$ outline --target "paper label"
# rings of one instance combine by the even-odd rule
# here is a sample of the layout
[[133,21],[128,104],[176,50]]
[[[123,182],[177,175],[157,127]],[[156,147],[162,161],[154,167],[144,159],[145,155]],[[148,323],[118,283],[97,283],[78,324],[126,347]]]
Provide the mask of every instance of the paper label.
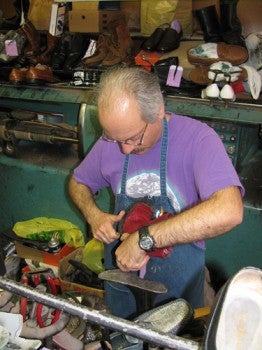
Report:
[[166,83],[167,86],[178,87],[179,87],[181,82],[183,71],[183,67],[181,66],[171,65],[169,69],[168,75]]
[[15,40],[5,40],[5,50],[7,55],[10,56],[17,56],[19,55],[18,52],[17,44]]

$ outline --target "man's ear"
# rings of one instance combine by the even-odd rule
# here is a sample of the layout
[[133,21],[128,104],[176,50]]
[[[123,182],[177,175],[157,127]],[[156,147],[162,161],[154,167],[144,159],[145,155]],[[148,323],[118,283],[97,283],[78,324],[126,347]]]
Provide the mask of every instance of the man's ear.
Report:
[[159,119],[163,119],[165,116],[165,108],[164,104],[162,104],[159,111],[158,117]]

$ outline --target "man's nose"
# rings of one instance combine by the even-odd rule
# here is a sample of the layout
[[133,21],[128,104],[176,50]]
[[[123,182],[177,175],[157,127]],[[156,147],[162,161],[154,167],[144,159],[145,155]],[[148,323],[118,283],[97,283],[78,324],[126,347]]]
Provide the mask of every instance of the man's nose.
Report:
[[135,148],[135,146],[134,145],[130,145],[126,144],[122,143],[124,144],[120,144],[120,146],[122,153],[127,154],[131,154],[132,152]]

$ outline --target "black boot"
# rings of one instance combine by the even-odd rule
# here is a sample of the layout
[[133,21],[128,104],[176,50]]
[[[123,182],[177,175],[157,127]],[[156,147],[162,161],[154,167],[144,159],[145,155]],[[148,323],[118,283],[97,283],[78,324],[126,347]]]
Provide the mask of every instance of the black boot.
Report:
[[220,33],[220,26],[215,4],[210,6],[199,9],[195,11],[196,18],[198,19],[200,25],[203,32],[205,42],[211,42],[215,43],[223,41],[222,40]]
[[230,0],[232,1],[226,0],[221,0],[220,3],[220,13],[221,21],[220,19],[221,27],[221,34],[224,42],[228,44],[235,45],[245,46],[245,41],[243,37],[242,36],[242,28],[241,23],[238,18],[237,15],[237,6],[238,0]]

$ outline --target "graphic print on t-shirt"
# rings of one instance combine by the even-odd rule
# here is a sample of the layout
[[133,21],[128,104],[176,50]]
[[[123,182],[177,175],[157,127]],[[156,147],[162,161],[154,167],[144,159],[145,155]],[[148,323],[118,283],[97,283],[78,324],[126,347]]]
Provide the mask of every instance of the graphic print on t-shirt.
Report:
[[[153,196],[160,196],[160,175],[151,172],[149,173],[143,173],[137,174],[127,180],[126,189],[126,194],[131,197],[138,198],[148,196],[148,197]],[[183,201],[179,193],[170,188],[167,182],[166,187],[167,191],[167,195],[169,198],[176,213],[180,212],[184,206]]]

